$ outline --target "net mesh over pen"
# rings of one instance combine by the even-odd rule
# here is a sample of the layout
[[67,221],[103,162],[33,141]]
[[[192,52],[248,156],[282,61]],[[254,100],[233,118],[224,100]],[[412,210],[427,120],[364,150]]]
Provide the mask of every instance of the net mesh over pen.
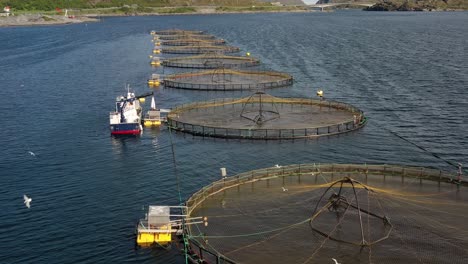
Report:
[[197,54],[214,53],[212,52],[221,53],[234,53],[239,51],[240,49],[238,47],[219,45],[214,46],[212,45],[201,44],[201,45],[188,46],[166,47],[161,48],[161,52],[163,53],[176,54]]
[[281,87],[292,85],[293,81],[293,77],[286,73],[270,71],[257,71],[237,70],[222,68],[217,69],[169,75],[164,78],[164,84],[166,87],[196,90],[216,90],[220,91],[233,90],[250,90]]
[[168,30],[154,31],[154,35],[201,35],[205,33],[204,31],[192,30],[171,29],[166,29]]
[[225,45],[227,41],[220,39],[201,39],[185,38],[187,39],[168,40],[160,42],[161,45],[168,46],[198,46],[203,45],[207,46],[212,45]]
[[205,216],[209,225],[189,226],[187,230],[192,252],[209,263],[334,263],[332,257],[341,263],[468,263],[468,201],[467,182],[458,180],[456,175],[429,168],[387,165],[315,164],[300,164],[302,165],[279,166],[243,173],[217,181],[195,193],[187,202],[190,217]]
[[354,106],[339,102],[327,101],[304,98],[287,98],[275,97],[261,92],[257,92],[251,96],[242,98],[227,98],[201,102],[197,102],[179,106],[172,110],[167,117],[167,123],[171,128],[182,132],[200,136],[228,138],[251,139],[267,139],[271,140],[316,137],[343,133],[358,129],[364,126],[366,122],[363,112]]
[[155,39],[164,40],[177,40],[190,38],[191,39],[210,40],[212,40],[216,38],[214,35],[204,34],[176,34],[172,35],[160,35],[156,37],[155,38]]
[[260,60],[250,57],[234,56],[230,56],[218,54],[206,54],[202,55],[183,57],[179,57],[167,59],[162,62],[163,66],[171,67],[186,68],[212,69],[221,68],[240,68],[245,67],[256,66],[260,64]]

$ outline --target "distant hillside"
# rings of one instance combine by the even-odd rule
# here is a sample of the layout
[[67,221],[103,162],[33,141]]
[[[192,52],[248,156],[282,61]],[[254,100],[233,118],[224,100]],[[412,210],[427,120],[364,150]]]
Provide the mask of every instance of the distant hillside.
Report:
[[258,1],[265,2],[279,2],[285,5],[305,5],[305,3],[301,0],[260,0]]
[[0,6],[10,6],[14,10],[55,10],[56,8],[81,9],[99,8],[120,7],[128,6],[151,7],[163,7],[186,6],[192,5],[195,6],[207,6],[211,5],[222,6],[250,6],[255,5],[260,6],[269,4],[265,2],[279,2],[290,5],[291,4],[295,4],[300,5],[304,3],[300,0],[240,0],[20,0],[0,0]]
[[468,10],[468,0],[378,0],[376,5],[375,5],[364,10],[371,11],[422,11],[429,10],[427,11],[436,10]]
[[375,3],[379,1],[377,0],[320,0],[316,3],[318,4],[322,4],[337,3],[351,3],[355,2],[362,3]]

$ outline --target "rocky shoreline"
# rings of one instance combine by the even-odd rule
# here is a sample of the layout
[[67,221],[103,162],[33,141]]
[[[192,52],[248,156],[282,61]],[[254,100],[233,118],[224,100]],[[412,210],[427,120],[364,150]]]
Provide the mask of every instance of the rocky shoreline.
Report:
[[179,15],[205,15],[228,14],[253,13],[293,13],[314,12],[310,10],[286,10],[264,11],[221,11],[203,9],[196,12],[172,13],[138,13],[120,14],[116,13],[102,14],[83,14],[79,16],[68,17],[61,15],[26,14],[6,17],[0,17],[0,27],[23,26],[48,25],[52,25],[69,24],[89,22],[97,22],[101,20],[97,17],[114,16],[156,16]]
[[96,18],[88,16],[84,16],[68,17],[61,15],[54,15],[32,14],[25,15],[19,15],[4,17],[0,17],[0,27],[21,26],[46,25],[70,24],[88,22],[96,22],[100,20]]

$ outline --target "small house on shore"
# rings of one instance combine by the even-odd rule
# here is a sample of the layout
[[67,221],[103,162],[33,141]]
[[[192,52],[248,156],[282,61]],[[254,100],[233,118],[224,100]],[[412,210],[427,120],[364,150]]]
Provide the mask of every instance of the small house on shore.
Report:
[[7,17],[11,14],[10,12],[10,8],[9,6],[5,6],[2,12],[0,12],[0,16],[7,16]]

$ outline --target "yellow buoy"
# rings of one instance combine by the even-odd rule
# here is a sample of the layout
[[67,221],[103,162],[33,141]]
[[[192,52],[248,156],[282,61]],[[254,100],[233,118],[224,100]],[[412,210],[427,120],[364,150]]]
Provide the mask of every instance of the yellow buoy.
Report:
[[321,97],[322,99],[324,92],[323,94],[323,90],[318,90],[317,92],[317,96]]
[[160,42],[156,42],[155,44],[156,46],[160,46],[162,44]]
[[153,52],[155,54],[159,54],[162,52],[158,49],[154,49]]
[[247,52],[246,55],[248,58],[250,56],[250,52]]
[[148,85],[154,85],[154,80],[150,79],[147,81]]
[[153,61],[155,60],[151,61],[151,65],[154,66],[160,66],[161,64],[161,62],[159,61]]
[[141,98],[139,98],[139,102],[142,103],[143,103],[145,102],[145,98],[143,97]]

